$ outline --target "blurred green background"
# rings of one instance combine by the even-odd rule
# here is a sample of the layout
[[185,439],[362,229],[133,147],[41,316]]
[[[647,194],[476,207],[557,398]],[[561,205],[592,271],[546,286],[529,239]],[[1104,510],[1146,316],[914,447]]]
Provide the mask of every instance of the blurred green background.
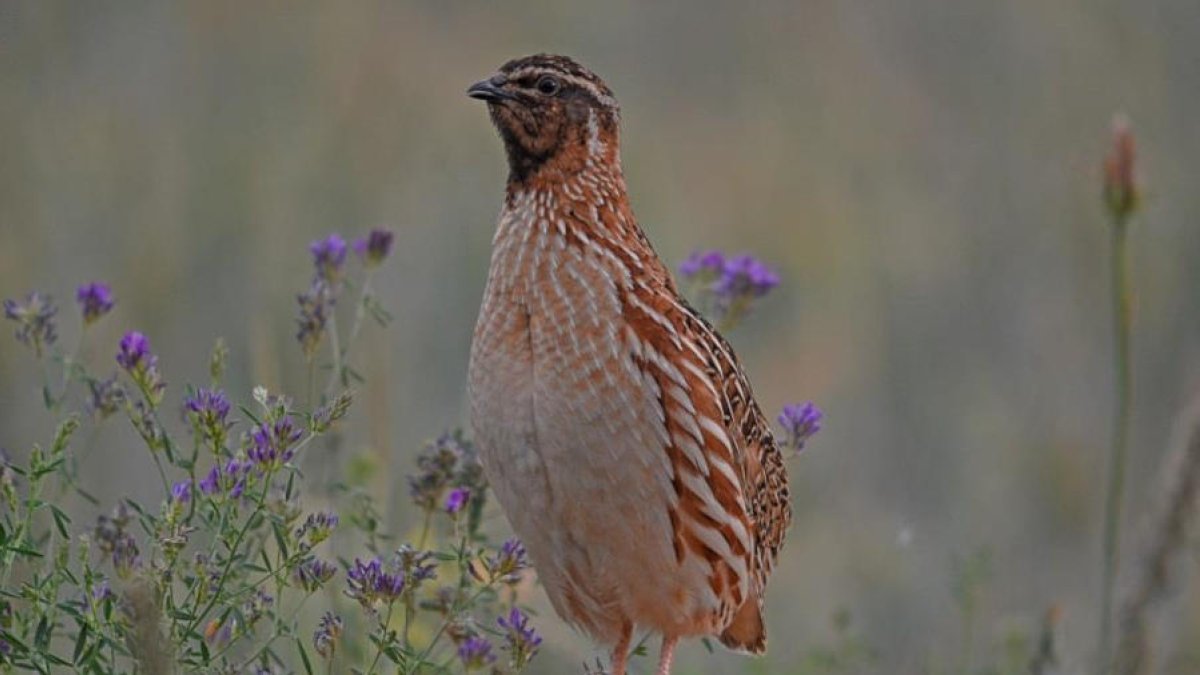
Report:
[[[469,344],[507,168],[482,106],[463,91],[509,58],[537,51],[570,53],[605,77],[623,104],[623,159],[635,208],[651,239],[671,265],[701,246],[753,252],[780,270],[784,283],[732,337],[765,408],[812,398],[827,411],[826,429],[793,466],[796,521],[769,593],[770,657],[759,662],[686,646],[679,673],[788,673],[815,648],[834,640],[830,617],[843,608],[881,659],[869,672],[902,673],[959,664],[965,632],[953,595],[958,561],[987,547],[993,573],[981,592],[975,655],[981,664],[1010,633],[1034,633],[1046,607],[1061,605],[1063,653],[1078,665],[1091,656],[1099,581],[1100,511],[1111,397],[1106,225],[1098,177],[1112,113],[1124,110],[1134,122],[1148,197],[1132,233],[1136,295],[1136,389],[1125,570],[1157,492],[1174,424],[1200,379],[1200,4],[1192,0],[1111,0],[715,2],[0,2],[0,297],[45,288],[60,301],[68,344],[78,328],[69,301],[76,284],[95,279],[112,282],[120,304],[92,335],[91,362],[109,364],[122,330],[146,331],[173,386],[203,380],[207,348],[222,335],[233,350],[230,389],[244,398],[254,383],[299,392],[305,375],[293,334],[294,297],[310,276],[306,242],[333,230],[354,236],[377,224],[396,229],[396,253],[380,276],[381,296],[397,317],[390,331],[367,331],[357,365],[370,374],[349,446],[384,459],[375,489],[392,495],[389,526],[401,531],[408,522],[404,475],[421,440],[465,421],[464,383]],[[26,350],[6,335],[0,341],[0,445],[20,451],[49,436],[53,422],[39,405],[39,376]],[[124,494],[157,500],[151,468],[126,422],[97,429],[83,467],[89,483],[106,504]],[[1200,584],[1180,585],[1154,626],[1160,666],[1179,674],[1200,668]],[[533,673],[576,672],[593,651],[586,641],[544,616],[547,645]]]

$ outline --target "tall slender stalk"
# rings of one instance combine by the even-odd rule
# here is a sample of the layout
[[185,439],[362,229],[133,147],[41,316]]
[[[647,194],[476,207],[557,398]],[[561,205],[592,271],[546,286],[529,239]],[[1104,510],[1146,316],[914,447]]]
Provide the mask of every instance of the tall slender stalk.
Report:
[[1098,674],[1106,675],[1112,670],[1112,613],[1115,585],[1118,574],[1122,510],[1132,409],[1132,364],[1131,349],[1132,299],[1129,277],[1128,224],[1139,203],[1139,192],[1135,177],[1135,142],[1128,121],[1119,114],[1113,121],[1112,135],[1113,145],[1104,162],[1104,200],[1111,218],[1111,292],[1114,344],[1113,352],[1115,401],[1108,467],[1108,478],[1105,496],[1102,581],[1098,644]]

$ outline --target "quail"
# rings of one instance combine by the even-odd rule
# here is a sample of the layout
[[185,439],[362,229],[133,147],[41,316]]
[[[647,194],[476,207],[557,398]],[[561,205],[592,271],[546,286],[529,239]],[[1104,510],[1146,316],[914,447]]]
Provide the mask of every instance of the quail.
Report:
[[471,352],[468,383],[472,426],[490,484],[517,535],[523,540],[553,608],[562,619],[612,650],[611,675],[624,675],[633,631],[650,631],[663,637],[658,674],[668,675],[679,639],[712,636],[734,651],[764,653],[767,643],[762,613],[766,582],[782,545],[791,516],[786,469],[778,446],[729,343],[681,297],[671,273],[652,247],[631,210],[619,155],[619,106],[610,88],[596,75],[569,57],[541,54],[512,60],[466,92],[485,103],[506,150],[509,172]]

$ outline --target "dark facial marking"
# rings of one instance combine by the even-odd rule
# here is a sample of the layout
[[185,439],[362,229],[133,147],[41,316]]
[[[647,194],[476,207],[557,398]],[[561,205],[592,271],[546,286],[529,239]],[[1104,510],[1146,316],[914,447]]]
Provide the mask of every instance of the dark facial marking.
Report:
[[[469,96],[487,101],[490,115],[504,142],[513,179],[521,181],[554,158],[575,147],[576,163],[587,150],[577,150],[586,146],[590,120],[594,116],[597,124],[606,134],[615,135],[618,122],[619,109],[610,89],[596,75],[568,57],[540,54],[504,63],[496,75],[471,87],[468,91]],[[568,163],[558,168],[567,169],[573,160],[563,160]]]

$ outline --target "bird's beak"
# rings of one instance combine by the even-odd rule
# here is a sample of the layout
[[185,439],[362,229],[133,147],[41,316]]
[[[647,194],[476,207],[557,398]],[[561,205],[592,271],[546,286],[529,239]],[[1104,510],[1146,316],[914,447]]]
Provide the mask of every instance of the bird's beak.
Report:
[[469,97],[489,102],[495,102],[503,100],[515,99],[513,95],[502,88],[506,81],[503,75],[496,75],[488,79],[478,82],[470,86],[466,92]]

